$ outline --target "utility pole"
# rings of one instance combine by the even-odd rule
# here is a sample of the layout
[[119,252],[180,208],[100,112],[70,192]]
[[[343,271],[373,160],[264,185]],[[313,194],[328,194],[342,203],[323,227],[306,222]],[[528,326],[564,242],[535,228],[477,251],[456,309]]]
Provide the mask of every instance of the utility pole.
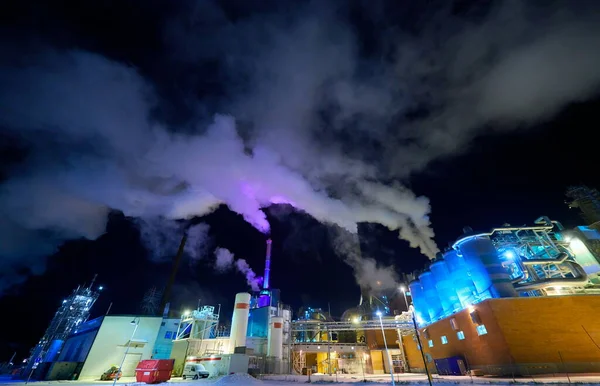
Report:
[[415,316],[414,304],[411,308],[412,316],[413,323],[417,340],[420,350],[424,364],[425,369],[429,384],[429,386],[432,386],[432,380],[431,375],[427,366],[427,363],[420,338],[416,321]]

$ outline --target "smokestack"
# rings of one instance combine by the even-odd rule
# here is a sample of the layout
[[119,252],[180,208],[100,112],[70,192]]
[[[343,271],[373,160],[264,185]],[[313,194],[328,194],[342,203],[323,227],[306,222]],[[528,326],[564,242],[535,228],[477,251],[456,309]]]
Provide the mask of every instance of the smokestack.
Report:
[[270,286],[269,284],[270,274],[271,249],[272,240],[269,238],[266,242],[266,257],[264,275],[263,284],[263,288],[264,290],[268,290]]
[[244,347],[246,344],[246,338],[248,323],[249,311],[251,296],[249,293],[238,293],[235,298],[235,302],[233,312],[229,345],[229,353],[234,353],[236,347]]

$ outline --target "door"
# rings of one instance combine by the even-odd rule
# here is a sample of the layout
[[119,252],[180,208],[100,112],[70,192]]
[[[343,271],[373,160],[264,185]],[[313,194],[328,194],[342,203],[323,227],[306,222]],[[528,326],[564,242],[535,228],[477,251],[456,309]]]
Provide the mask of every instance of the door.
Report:
[[141,360],[141,353],[128,353],[125,357],[123,364],[122,371],[122,377],[131,377],[135,376],[135,370],[138,364]]

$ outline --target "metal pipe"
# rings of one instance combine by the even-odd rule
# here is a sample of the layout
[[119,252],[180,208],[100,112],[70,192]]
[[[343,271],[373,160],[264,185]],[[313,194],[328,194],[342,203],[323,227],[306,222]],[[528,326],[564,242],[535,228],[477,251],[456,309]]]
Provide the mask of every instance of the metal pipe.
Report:
[[384,330],[382,320],[382,313],[378,310],[377,314],[379,318],[382,333],[384,344],[386,357],[388,364],[390,368],[390,373],[392,384],[392,386],[395,386],[395,380],[393,374],[393,366],[391,361],[391,357],[390,357]]

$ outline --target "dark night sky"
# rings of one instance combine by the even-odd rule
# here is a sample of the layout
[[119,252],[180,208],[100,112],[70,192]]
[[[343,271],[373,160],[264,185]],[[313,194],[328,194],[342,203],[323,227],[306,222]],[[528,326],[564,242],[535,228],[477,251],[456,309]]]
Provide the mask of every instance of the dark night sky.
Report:
[[[579,215],[564,204],[566,187],[578,183],[600,188],[595,134],[600,126],[599,70],[597,65],[590,75],[575,65],[575,72],[563,80],[575,85],[581,76],[592,89],[578,95],[579,87],[545,107],[552,113],[517,113],[523,119],[507,120],[507,114],[461,121],[478,129],[476,133],[456,142],[456,146],[440,146],[432,156],[418,135],[395,136],[388,149],[376,144],[362,159],[365,163],[380,156],[387,162],[372,161],[381,169],[391,170],[382,181],[400,180],[411,190],[430,199],[432,226],[437,244],[441,249],[456,238],[466,224],[478,230],[506,223],[525,224],[544,214],[571,227],[580,223]],[[263,23],[244,23],[256,15],[269,14],[268,20],[286,21],[303,2],[261,1],[216,1],[223,13],[218,18],[204,10],[187,19],[183,15],[194,7],[195,1],[62,1],[5,1],[0,7],[0,47],[3,52],[0,70],[8,75],[7,66],[20,66],[25,59],[50,47],[59,51],[76,49],[96,53],[135,69],[156,88],[159,100],[149,114],[174,132],[187,132],[225,105],[234,106],[231,83],[239,93],[253,87],[244,74],[229,71],[224,63],[237,58],[222,53],[215,45],[234,46],[215,26],[224,18],[249,30],[262,28]],[[63,297],[78,285],[89,281],[95,273],[105,289],[95,307],[94,316],[101,315],[112,302],[111,313],[137,313],[146,289],[163,286],[170,270],[169,256],[176,250],[166,250],[160,262],[142,244],[136,220],[124,215],[121,208],[111,208],[105,232],[94,241],[79,237],[64,237],[57,250],[25,261],[25,265],[2,255],[4,274],[0,278],[8,283],[11,275],[28,277],[21,284],[3,287],[0,309],[14,316],[10,334],[0,335],[0,361],[7,360],[15,349],[22,356],[38,340]],[[282,290],[283,301],[296,309],[302,306],[331,307],[334,317],[357,303],[360,293],[351,269],[332,245],[330,227],[283,204],[265,209],[273,238],[272,286]],[[442,50],[435,31],[453,31],[466,23],[487,20],[493,2],[479,8],[464,0],[437,9],[436,2],[407,1],[395,2],[375,1],[369,12],[363,12],[368,1],[348,1],[345,25],[350,25],[357,36],[357,57],[384,62],[398,60],[390,49],[390,41],[401,40],[407,47],[426,40],[433,51]],[[174,308],[181,309],[201,303],[223,304],[226,318],[235,293],[248,289],[242,274],[233,271],[217,274],[213,268],[212,252],[218,245],[247,260],[258,273],[262,271],[266,236],[223,204],[215,212],[194,219],[210,225],[204,256],[199,259],[186,258],[181,266],[173,292]],[[383,225],[362,223],[358,226],[364,254],[402,274],[423,268],[428,259]],[[12,124],[0,120],[0,181],[10,191],[12,178],[29,171],[20,167],[32,153],[33,146],[21,133],[4,129]],[[416,104],[392,113],[387,125],[440,124],[435,118],[422,120],[422,116],[445,118],[453,103],[449,96],[439,99],[430,94],[437,92],[435,87],[412,92]],[[343,133],[337,138],[349,155],[361,144],[360,135],[349,139]],[[481,116],[486,113],[464,104],[452,110],[455,114]],[[593,2],[580,1],[578,12],[599,16]],[[429,61],[430,51],[418,51],[425,57],[414,57],[415,66],[437,65]],[[498,45],[497,55],[507,54],[506,40],[490,38],[489,46]],[[539,18],[550,9],[570,2],[547,2],[540,10]],[[218,52],[214,56],[197,54],[193,61],[179,51]],[[425,158],[427,166],[401,167],[417,157]],[[444,25],[443,12],[461,20],[459,24]],[[436,85],[436,71],[411,76],[433,77]],[[173,31],[183,32],[174,48]],[[378,138],[369,131],[364,143]],[[421,147],[413,158],[411,143]],[[527,87],[529,79],[515,77]],[[0,87],[6,86],[6,78],[0,76]],[[567,67],[581,59],[573,56]],[[194,39],[193,35],[204,33],[207,37]],[[173,29],[174,20],[180,23],[180,29]],[[533,105],[539,100],[522,98]],[[11,230],[0,223],[0,231]],[[502,60],[492,55],[485,60]],[[54,156],[61,158],[58,146]],[[407,87],[415,86],[409,78]],[[30,115],[37,115],[34,105]],[[331,119],[326,110],[324,120]],[[527,22],[540,22],[534,17]]]

